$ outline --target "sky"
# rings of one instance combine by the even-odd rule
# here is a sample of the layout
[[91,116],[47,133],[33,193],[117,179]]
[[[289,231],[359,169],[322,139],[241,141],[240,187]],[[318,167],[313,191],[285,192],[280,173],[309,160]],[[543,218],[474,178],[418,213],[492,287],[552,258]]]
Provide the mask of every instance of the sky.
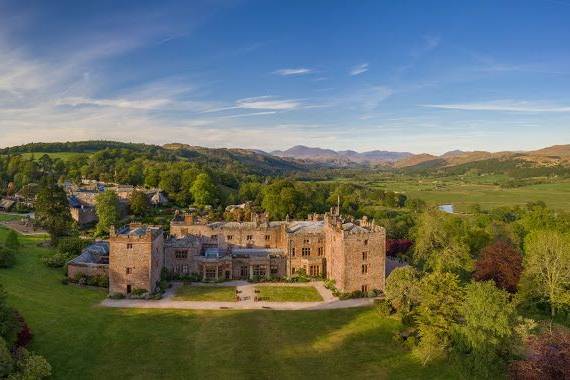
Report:
[[0,148],[31,142],[72,141],[102,139],[159,144],[175,142],[212,147],[243,147],[269,151],[299,144],[333,149],[410,151],[438,154],[451,150],[528,150],[570,142],[570,0],[462,1],[223,1],[0,1]]

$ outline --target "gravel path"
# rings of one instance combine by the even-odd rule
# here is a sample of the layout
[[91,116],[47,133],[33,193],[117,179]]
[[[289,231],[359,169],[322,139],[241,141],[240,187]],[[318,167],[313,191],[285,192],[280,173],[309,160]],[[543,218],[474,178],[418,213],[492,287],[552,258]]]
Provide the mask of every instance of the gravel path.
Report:
[[[173,301],[172,297],[181,283],[176,283],[169,289],[165,293],[161,300],[140,300],[124,299],[120,300],[106,299],[101,302],[101,306],[107,307],[128,308],[161,309],[183,309],[206,310],[224,310],[228,309],[235,310],[321,310],[336,309],[371,306],[375,299],[365,298],[357,299],[341,300],[333,296],[330,290],[326,289],[322,282],[301,283],[297,284],[285,283],[250,283],[243,281],[233,281],[219,284],[203,284],[197,283],[192,286],[236,286],[241,298],[245,298],[249,297],[249,299],[236,302],[198,301]],[[253,289],[257,286],[272,286],[270,285],[289,286],[313,286],[318,290],[324,301],[314,302],[254,302],[255,293]]]

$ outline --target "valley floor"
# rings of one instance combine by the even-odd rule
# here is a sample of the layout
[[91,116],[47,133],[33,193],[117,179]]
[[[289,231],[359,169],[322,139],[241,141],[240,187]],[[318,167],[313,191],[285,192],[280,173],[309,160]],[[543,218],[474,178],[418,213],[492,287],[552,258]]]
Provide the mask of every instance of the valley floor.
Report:
[[[16,266],[10,269],[0,269],[0,281],[8,291],[10,303],[22,313],[34,333],[31,349],[45,356],[52,365],[55,379],[122,379],[193,378],[230,378],[234,379],[267,378],[285,379],[296,378],[453,379],[465,378],[460,369],[450,362],[436,362],[424,368],[409,352],[392,340],[400,325],[398,320],[380,317],[374,308],[308,311],[278,311],[230,310],[208,311],[104,308],[98,305],[106,296],[106,291],[62,285],[63,271],[46,268],[39,259],[47,250],[37,247],[38,237],[20,237],[24,245],[20,250]],[[0,228],[0,240],[7,231]]]

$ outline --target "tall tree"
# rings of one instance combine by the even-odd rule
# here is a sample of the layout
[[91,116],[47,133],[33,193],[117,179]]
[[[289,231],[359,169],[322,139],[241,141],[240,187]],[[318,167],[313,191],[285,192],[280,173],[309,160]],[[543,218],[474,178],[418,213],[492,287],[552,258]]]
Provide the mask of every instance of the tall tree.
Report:
[[64,236],[68,234],[73,222],[70,211],[67,197],[64,190],[55,184],[45,184],[40,187],[35,204],[35,218],[44,229],[49,233],[52,244],[55,245],[59,237]]
[[385,295],[386,299],[392,306],[403,318],[410,313],[415,306],[419,303],[418,285],[419,281],[419,274],[412,266],[404,266],[393,270],[386,280]]
[[110,227],[119,223],[120,219],[119,201],[116,193],[112,191],[106,191],[96,196],[96,211],[98,218],[98,222],[96,228],[96,233],[99,235],[103,235],[108,233]]
[[465,275],[471,271],[473,265],[473,261],[470,255],[468,245],[463,241],[464,233],[463,223],[461,219],[441,212],[425,212],[420,217],[415,232],[414,261],[425,270],[438,271],[447,271]]
[[473,278],[478,281],[486,281],[491,280],[495,282],[496,286],[509,292],[516,293],[518,283],[522,272],[522,256],[516,247],[508,241],[502,239],[494,242],[483,250],[480,257],[476,262]]
[[145,215],[149,208],[149,200],[146,194],[141,191],[135,190],[130,194],[129,199],[129,207],[131,211],[134,215],[141,216]]
[[525,252],[523,278],[528,294],[533,294],[547,301],[550,305],[552,317],[556,314],[556,310],[561,307],[570,305],[570,234],[566,234],[556,231],[534,231],[527,236],[525,240]]
[[418,326],[420,341],[416,351],[424,365],[428,362],[448,352],[451,344],[451,340],[452,332],[457,326],[461,316],[460,311],[460,307],[463,297],[463,292],[457,275],[446,272],[440,272],[436,271],[423,277],[420,283],[419,292],[421,303],[417,310],[416,322]]
[[460,308],[463,321],[458,329],[457,342],[458,349],[466,354],[471,368],[474,372],[485,378],[490,378],[494,368],[504,364],[505,357],[501,354],[508,353],[509,341],[513,335],[516,322],[516,315],[515,306],[510,300],[510,295],[505,291],[497,288],[491,280],[486,282],[474,282],[467,285],[465,289],[465,299]]
[[191,189],[191,193],[195,203],[199,205],[213,205],[216,201],[218,196],[217,192],[217,188],[215,184],[207,173],[200,173],[196,178],[192,185]]

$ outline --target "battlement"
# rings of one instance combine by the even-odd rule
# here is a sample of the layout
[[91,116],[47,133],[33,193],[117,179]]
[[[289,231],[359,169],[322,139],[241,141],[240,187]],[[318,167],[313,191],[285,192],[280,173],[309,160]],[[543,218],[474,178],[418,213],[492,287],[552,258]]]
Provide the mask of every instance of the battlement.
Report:
[[113,225],[110,229],[110,241],[153,241],[159,236],[163,234],[163,229],[159,226],[153,226],[145,225],[138,223],[130,223],[130,224],[117,229]]

